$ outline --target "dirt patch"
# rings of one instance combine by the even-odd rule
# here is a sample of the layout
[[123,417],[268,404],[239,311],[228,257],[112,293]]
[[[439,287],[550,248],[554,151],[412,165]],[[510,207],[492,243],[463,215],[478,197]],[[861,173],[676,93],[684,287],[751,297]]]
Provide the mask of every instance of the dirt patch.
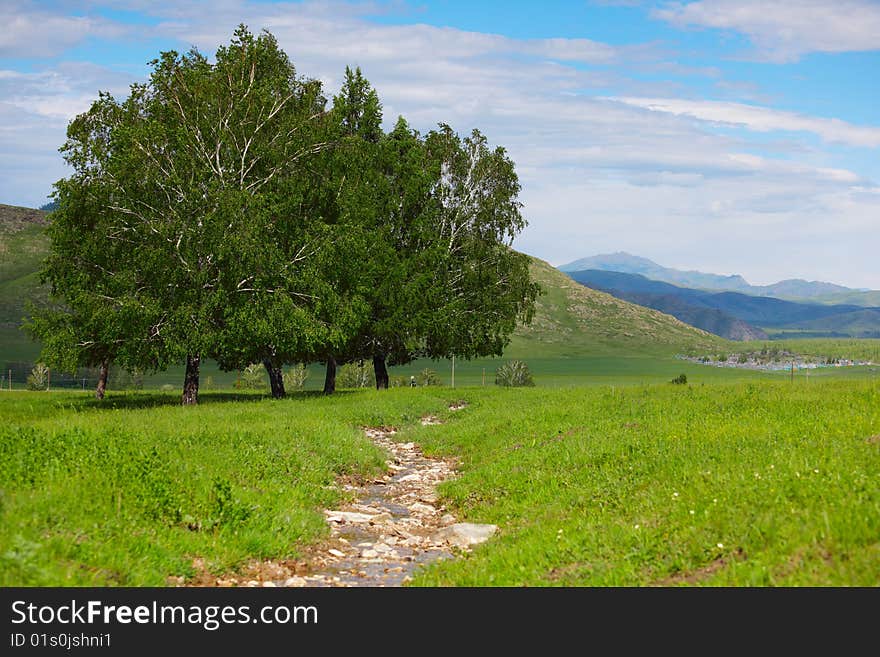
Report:
[[830,550],[823,546],[814,546],[812,549],[800,548],[791,555],[784,564],[774,569],[772,575],[774,580],[783,580],[790,576],[805,566],[809,562],[818,558],[828,566],[834,565],[834,558]]
[[745,553],[741,548],[737,548],[732,554],[723,556],[716,559],[704,566],[696,570],[687,572],[678,573],[655,583],[654,586],[666,586],[689,585],[698,584],[707,579],[733,561],[745,560]]
[[876,435],[871,436],[866,439],[866,443],[871,444],[880,444],[880,434],[876,434]]
[[548,574],[548,579],[553,582],[565,580],[571,576],[576,575],[583,572],[592,570],[590,564],[575,562],[563,566],[551,568]]

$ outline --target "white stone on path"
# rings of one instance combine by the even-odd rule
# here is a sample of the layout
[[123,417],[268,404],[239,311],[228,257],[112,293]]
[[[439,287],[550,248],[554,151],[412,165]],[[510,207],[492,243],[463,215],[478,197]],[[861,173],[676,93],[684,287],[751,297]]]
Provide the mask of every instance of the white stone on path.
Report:
[[437,534],[437,538],[444,540],[453,546],[462,547],[468,547],[482,543],[489,539],[498,529],[497,525],[491,524],[461,523],[456,523],[440,530]]
[[418,513],[427,514],[432,514],[437,512],[435,507],[417,502],[410,504],[410,510]]
[[374,519],[374,515],[363,513],[332,510],[334,511],[325,511],[328,523],[329,522],[367,523]]

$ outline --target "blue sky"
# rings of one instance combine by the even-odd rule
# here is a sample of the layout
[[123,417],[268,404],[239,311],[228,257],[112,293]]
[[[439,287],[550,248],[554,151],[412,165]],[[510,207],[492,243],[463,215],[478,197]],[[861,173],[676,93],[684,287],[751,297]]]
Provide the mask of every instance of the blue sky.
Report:
[[345,65],[359,65],[380,93],[389,125],[401,114],[419,129],[428,130],[443,120],[462,133],[478,126],[493,143],[505,146],[518,166],[528,227],[514,245],[555,265],[597,253],[623,250],[654,259],[664,265],[742,275],[755,284],[793,277],[831,281],[856,287],[880,288],[880,3],[876,0],[716,0],[640,2],[636,0],[509,2],[458,1],[328,2],[89,0],[84,2],[3,0],[0,17],[6,27],[0,45],[0,202],[28,206],[44,204],[54,181],[68,174],[58,153],[67,123],[104,89],[124,98],[129,84],[147,77],[147,62],[163,50],[197,47],[208,55],[228,40],[238,22],[273,32],[303,75],[322,79],[329,95],[336,91]]

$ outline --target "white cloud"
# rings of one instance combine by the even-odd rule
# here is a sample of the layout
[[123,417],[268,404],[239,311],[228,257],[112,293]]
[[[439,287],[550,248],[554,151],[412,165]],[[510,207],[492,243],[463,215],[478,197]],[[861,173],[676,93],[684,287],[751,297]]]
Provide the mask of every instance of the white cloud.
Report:
[[733,30],[747,35],[757,49],[759,57],[778,62],[794,61],[811,52],[833,52],[867,51],[880,49],[880,5],[870,0],[723,0],[702,0],[697,2],[674,2],[652,12],[655,16],[680,27],[693,26]]
[[14,105],[0,101],[0,202],[31,207],[42,205],[51,191],[51,184],[66,174],[65,164],[56,150],[64,140],[66,123],[30,113]]
[[541,187],[526,187],[524,197],[527,207],[541,208],[517,246],[560,264],[588,255],[622,250],[647,257],[666,265],[726,274],[742,274],[752,283],[769,283],[791,277],[826,280],[857,287],[880,289],[880,273],[876,266],[876,240],[871,240],[880,210],[880,190],[823,185],[818,190],[810,179],[799,182],[793,177],[750,177],[745,185],[735,178],[709,178],[699,185],[685,189],[672,185],[635,186],[631,181],[594,178],[580,181],[576,176],[556,179]]
[[66,62],[47,70],[29,73],[0,69],[0,98],[4,102],[18,107],[22,110],[49,118],[69,120],[78,114],[87,110],[100,91],[109,91],[118,96],[127,96],[130,81],[127,75],[93,64],[78,62]]
[[614,99],[626,104],[644,108],[654,111],[693,117],[705,121],[742,126],[758,132],[785,131],[801,131],[813,133],[826,141],[846,144],[859,147],[880,147],[880,128],[869,126],[858,126],[838,119],[813,117],[791,112],[733,102],[702,100],[619,97]]
[[94,17],[60,15],[43,9],[35,8],[32,3],[12,0],[0,6],[0,25],[4,26],[0,34],[0,57],[19,58],[46,58],[58,55],[89,38],[105,38],[118,39],[129,33],[131,29],[118,23]]
[[558,60],[600,63],[609,63],[618,58],[618,50],[611,46],[586,39],[572,39],[553,38],[549,39],[533,39],[520,44],[512,40],[507,41],[516,45],[513,50]]

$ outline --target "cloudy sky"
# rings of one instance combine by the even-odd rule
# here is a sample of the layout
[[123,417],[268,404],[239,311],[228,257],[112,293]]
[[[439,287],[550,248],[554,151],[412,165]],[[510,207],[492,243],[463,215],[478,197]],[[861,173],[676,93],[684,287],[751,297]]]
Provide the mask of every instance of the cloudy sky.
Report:
[[434,0],[351,2],[103,0],[40,2],[2,0],[0,46],[0,203],[37,207],[46,202],[53,182],[67,174],[58,152],[68,122],[104,89],[124,98],[131,82],[146,79],[149,61],[163,50],[197,48],[208,55],[229,40],[237,23],[273,32],[302,75],[322,79],[329,95],[337,91],[345,65],[359,65],[381,95],[388,126],[401,114],[423,132],[444,121],[463,133],[476,126],[514,158],[523,188],[521,196],[529,226],[514,244],[521,250],[556,264],[599,253],[627,251],[673,267],[742,275],[756,285],[794,276],[880,290],[880,0],[703,0],[688,2],[621,0],[518,1]]

